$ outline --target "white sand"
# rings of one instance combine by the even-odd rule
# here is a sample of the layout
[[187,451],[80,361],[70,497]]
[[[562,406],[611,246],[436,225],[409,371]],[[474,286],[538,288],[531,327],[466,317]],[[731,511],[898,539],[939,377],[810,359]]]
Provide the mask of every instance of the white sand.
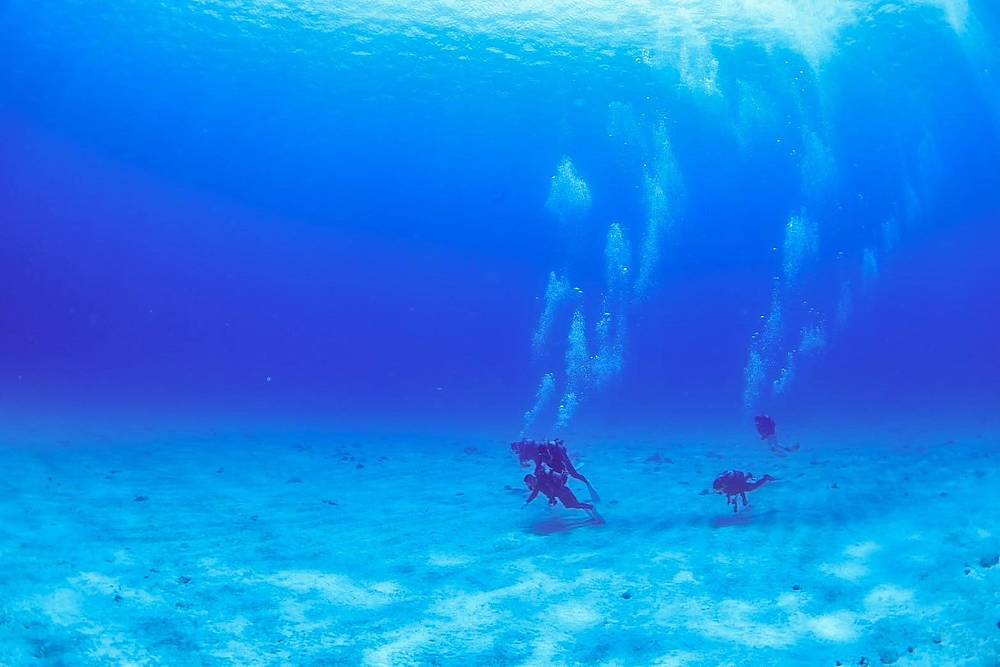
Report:
[[[441,665],[835,665],[856,665],[863,655],[874,665],[1000,665],[1000,566],[981,565],[1000,549],[995,493],[1000,474],[985,440],[918,452],[811,447],[788,459],[770,459],[764,451],[727,453],[726,446],[680,449],[665,443],[570,443],[570,449],[602,494],[606,526],[579,526],[579,515],[538,502],[522,510],[521,472],[501,442],[477,444],[479,452],[464,454],[467,441],[362,440],[332,437],[247,437],[227,440],[216,436],[124,446],[11,447],[0,449],[3,476],[0,506],[0,664]],[[753,510],[734,517],[720,497],[702,494],[718,471],[734,465],[783,479],[751,495]],[[657,451],[673,462],[646,460]]]

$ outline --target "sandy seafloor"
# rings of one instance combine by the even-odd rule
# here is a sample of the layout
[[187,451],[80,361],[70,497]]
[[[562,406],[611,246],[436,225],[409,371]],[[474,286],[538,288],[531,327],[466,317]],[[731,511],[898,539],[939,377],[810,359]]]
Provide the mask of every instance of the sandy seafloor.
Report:
[[[99,443],[69,438],[26,445],[7,438],[0,444],[0,665],[829,665],[978,665],[1000,666],[1000,469],[1000,438],[979,434],[953,440],[929,436],[885,442],[807,443],[794,457],[775,459],[750,437],[736,442],[581,439],[569,442],[570,452],[601,494],[606,526],[577,526],[578,514],[536,503],[522,510],[521,471],[501,441],[324,435],[204,434],[138,437],[134,442]],[[753,510],[734,521],[722,497],[703,494],[716,473],[733,466],[783,478],[751,495]]]

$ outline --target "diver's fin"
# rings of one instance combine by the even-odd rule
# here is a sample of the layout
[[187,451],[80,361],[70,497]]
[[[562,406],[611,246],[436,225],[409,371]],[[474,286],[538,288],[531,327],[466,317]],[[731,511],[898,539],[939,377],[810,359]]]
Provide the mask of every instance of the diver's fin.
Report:
[[588,482],[587,487],[590,494],[590,501],[596,503],[601,502],[600,496],[592,486]]

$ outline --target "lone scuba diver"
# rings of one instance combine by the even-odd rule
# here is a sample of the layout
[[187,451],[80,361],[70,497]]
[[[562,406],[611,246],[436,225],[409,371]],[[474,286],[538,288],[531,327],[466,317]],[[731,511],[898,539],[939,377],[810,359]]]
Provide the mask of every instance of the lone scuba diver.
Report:
[[759,488],[768,482],[776,480],[766,473],[761,479],[756,479],[753,474],[737,470],[727,470],[717,476],[713,483],[713,490],[718,494],[726,494],[727,504],[732,504],[734,513],[738,511],[737,496],[741,499],[744,507],[749,506],[746,494]]
[[771,417],[762,414],[754,418],[756,429],[762,440],[767,442],[772,453],[782,457],[799,450],[799,443],[789,447],[781,445],[776,434],[776,423]]

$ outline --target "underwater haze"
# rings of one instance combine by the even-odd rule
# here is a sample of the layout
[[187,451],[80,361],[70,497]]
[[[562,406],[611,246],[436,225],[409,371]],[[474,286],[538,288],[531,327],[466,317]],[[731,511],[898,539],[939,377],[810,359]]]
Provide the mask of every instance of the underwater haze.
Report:
[[1000,666],[1000,468],[1000,8],[991,0],[519,0],[162,0],[0,0],[0,471],[0,665],[959,665]]

